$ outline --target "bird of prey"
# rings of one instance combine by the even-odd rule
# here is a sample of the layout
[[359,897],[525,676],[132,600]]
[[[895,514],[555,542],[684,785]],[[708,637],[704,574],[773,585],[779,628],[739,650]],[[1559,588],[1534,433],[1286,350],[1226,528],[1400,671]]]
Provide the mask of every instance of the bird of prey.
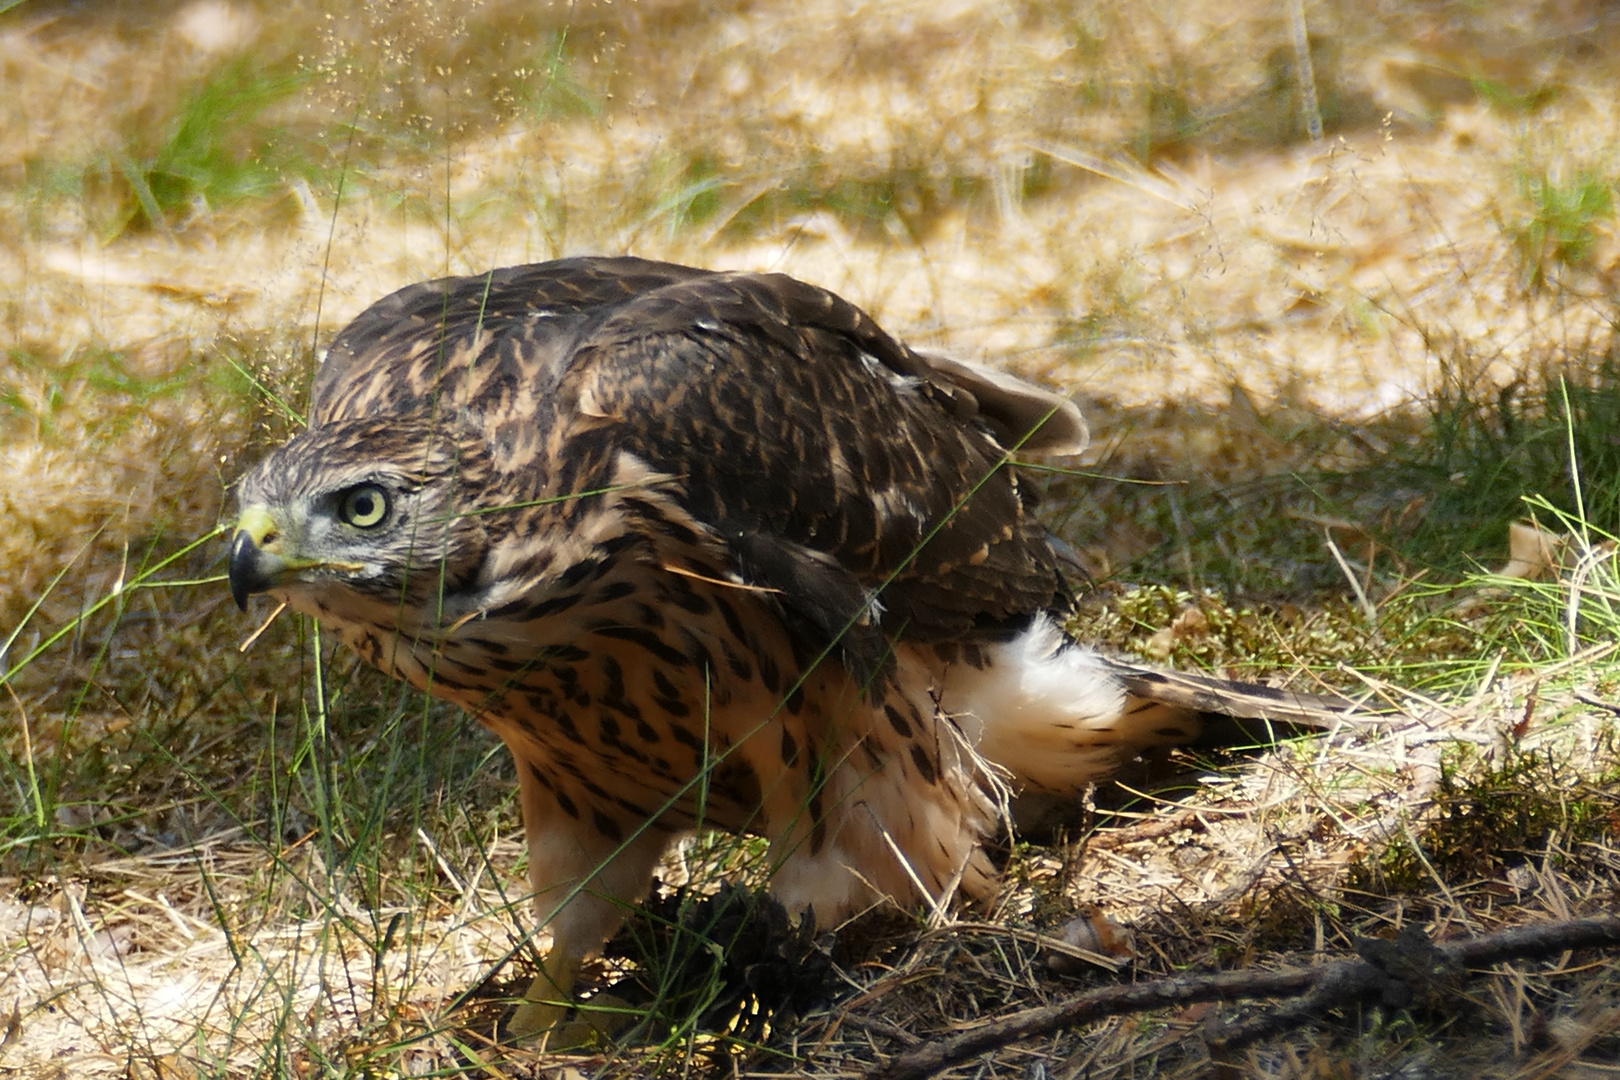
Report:
[[1060,628],[1073,600],[1019,460],[1027,454],[1079,452],[1088,436],[1072,402],[990,369],[910,349],[833,293],[779,274],[714,272],[631,258],[575,258],[411,285],[373,304],[335,338],[314,382],[309,427],[242,478],[228,577],[237,603],[265,592],[323,623],[372,665],[466,710],[503,740],[515,758],[536,912],[553,943],[515,1027],[538,1032],[564,1018],[579,965],[615,931],[674,836],[704,826],[768,838],[773,891],[789,911],[830,925],[882,899],[909,906],[991,894],[995,871],[980,845],[1000,828],[1007,792],[1075,793],[1145,748],[1192,739],[1203,713],[1314,721],[1335,707],[1278,690],[1141,668],[1069,641]]

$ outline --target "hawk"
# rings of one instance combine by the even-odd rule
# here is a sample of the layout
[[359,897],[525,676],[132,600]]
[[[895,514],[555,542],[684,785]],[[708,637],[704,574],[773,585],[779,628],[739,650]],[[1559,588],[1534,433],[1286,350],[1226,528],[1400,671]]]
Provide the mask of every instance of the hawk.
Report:
[[908,348],[839,296],[783,275],[715,272],[632,258],[575,258],[411,285],[373,304],[335,338],[314,382],[309,427],[242,478],[228,580],[238,605],[263,592],[320,621],[373,666],[463,708],[503,740],[515,758],[536,914],[553,943],[515,1027],[540,1031],[564,1018],[579,965],[615,931],[673,837],[709,826],[768,838],[772,889],[788,910],[830,925],[883,899],[912,906],[991,894],[996,874],[981,845],[1001,828],[1008,791],[1075,793],[1147,747],[1193,739],[1202,713],[1313,721],[1335,707],[1277,690],[1140,668],[1071,642],[1060,629],[1072,602],[1057,548],[1035,516],[1036,495],[1017,466],[1023,454],[1079,452],[1088,434],[1074,403],[996,371]]

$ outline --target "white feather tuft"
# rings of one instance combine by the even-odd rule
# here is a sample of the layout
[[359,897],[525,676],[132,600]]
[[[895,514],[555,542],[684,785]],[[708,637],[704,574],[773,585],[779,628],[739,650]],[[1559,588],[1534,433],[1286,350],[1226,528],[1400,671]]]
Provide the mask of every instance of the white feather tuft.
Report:
[[980,669],[964,664],[951,666],[945,676],[943,705],[976,745],[981,756],[1013,773],[1015,787],[1030,786],[1051,791],[1077,791],[1116,768],[1121,760],[1152,741],[1135,739],[1126,718],[1126,693],[1103,659],[1094,652],[1069,640],[1049,618],[1041,615],[1018,638],[986,648],[987,664]]

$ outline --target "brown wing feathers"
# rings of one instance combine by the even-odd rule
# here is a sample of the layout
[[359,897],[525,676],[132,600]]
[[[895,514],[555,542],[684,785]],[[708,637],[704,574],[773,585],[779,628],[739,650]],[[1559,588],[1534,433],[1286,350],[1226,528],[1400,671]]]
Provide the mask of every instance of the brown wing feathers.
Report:
[[927,368],[856,309],[824,292],[786,278],[735,275],[688,281],[629,304],[598,325],[581,346],[576,366],[581,373],[613,369],[593,382],[593,397],[607,413],[623,418],[627,447],[684,481],[690,510],[747,551],[753,536],[755,568],[773,578],[762,583],[796,594],[797,577],[824,578],[826,555],[868,591],[882,586],[886,628],[920,641],[961,637],[1064,604],[1045,530],[1027,513],[1034,501],[992,440],[954,417],[967,391],[947,392],[908,371]]
[[[479,426],[515,491],[554,493],[556,477],[525,476],[548,438],[573,438],[573,452],[548,459],[572,469],[586,456],[602,470],[615,450],[627,450],[674,479],[686,509],[731,548],[742,576],[781,593],[782,617],[812,655],[837,639],[853,669],[870,672],[894,635],[925,642],[999,639],[1040,611],[1063,615],[1070,600],[1049,538],[1033,514],[1036,499],[1002,449],[1027,439],[1032,446],[1071,451],[1085,445],[1085,426],[1072,404],[994,372],[906,348],[856,307],[823,290],[781,275],[724,274],[637,259],[579,258],[411,285],[368,308],[335,340],[314,386],[312,426],[340,417],[419,414],[422,397],[437,392],[445,419]],[[1118,674],[1134,699],[1192,711],[1305,722],[1341,713],[1331,703],[1251,686],[1120,665]],[[397,375],[389,381],[369,377],[389,356]]]

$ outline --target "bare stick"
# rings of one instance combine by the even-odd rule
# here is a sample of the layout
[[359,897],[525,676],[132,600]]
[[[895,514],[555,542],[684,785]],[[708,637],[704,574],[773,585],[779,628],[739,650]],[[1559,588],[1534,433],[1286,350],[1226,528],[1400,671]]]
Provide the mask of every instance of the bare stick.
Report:
[[1119,1014],[1206,1001],[1303,996],[1301,1000],[1268,1015],[1224,1030],[1214,1041],[1214,1050],[1226,1052],[1276,1032],[1316,1021],[1325,1010],[1376,997],[1398,1007],[1444,975],[1459,977],[1468,969],[1488,966],[1505,960],[1546,957],[1579,948],[1620,946],[1620,916],[1608,916],[1516,928],[1470,940],[1433,945],[1418,931],[1407,931],[1396,943],[1366,939],[1357,945],[1362,958],[1342,960],[1310,968],[1263,972],[1241,971],[1167,978],[1132,985],[1106,987],[1083,994],[1065,1003],[1023,1011],[905,1052],[871,1075],[877,1080],[922,1080],[948,1067],[1012,1043]]

